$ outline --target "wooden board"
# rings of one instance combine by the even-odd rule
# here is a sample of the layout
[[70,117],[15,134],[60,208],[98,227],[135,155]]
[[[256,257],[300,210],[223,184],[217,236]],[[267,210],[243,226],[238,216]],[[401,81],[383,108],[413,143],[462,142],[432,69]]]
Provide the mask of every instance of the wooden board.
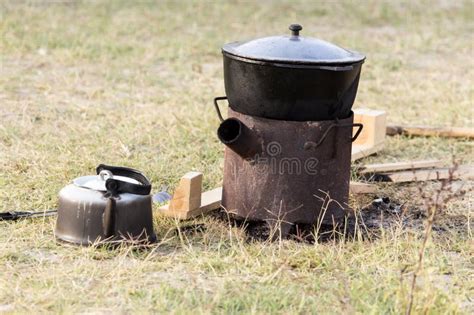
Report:
[[[374,179],[379,181],[396,182],[410,182],[421,181],[438,180],[449,179],[449,168],[435,168],[433,169],[421,170],[405,171],[390,173],[375,174]],[[464,165],[459,167],[453,174],[453,179],[474,179],[474,166],[470,165]]]
[[201,202],[200,206],[194,209],[187,210],[177,209],[169,210],[169,204],[163,206],[159,208],[160,213],[167,216],[183,220],[189,219],[206,213],[219,208],[221,204],[222,192],[222,187],[219,187],[209,191],[207,191],[201,194]]
[[414,161],[398,162],[390,163],[374,164],[370,164],[364,165],[358,168],[358,174],[367,174],[381,172],[390,172],[403,170],[424,169],[428,168],[441,167],[443,163],[438,160],[423,160],[421,161]]
[[391,136],[396,135],[402,135],[425,136],[431,136],[446,137],[461,138],[474,139],[474,128],[445,127],[414,126],[401,126],[391,125],[386,127],[386,134]]
[[[386,119],[386,112],[378,110],[362,109],[354,109],[354,123],[362,123],[363,127],[362,131],[356,140],[352,143],[352,156],[351,160],[354,161],[371,155],[381,150],[385,141]],[[354,128],[354,132],[356,132],[356,128]]]
[[169,210],[173,212],[174,211],[188,211],[193,210],[200,207],[201,203],[201,199],[202,173],[198,172],[188,172],[181,178],[180,182],[177,187],[169,204]]
[[372,184],[363,183],[357,182],[352,182],[351,180],[350,185],[350,193],[353,194],[371,194],[376,193],[377,189],[377,186]]
[[189,212],[187,218],[196,216],[207,213],[207,212],[220,208],[221,204],[222,194],[222,187],[219,187],[212,190],[202,193],[202,201],[201,206],[197,209],[193,210]]
[[353,145],[364,145],[370,147],[376,146],[384,142],[385,138],[386,130],[386,111],[366,109],[364,108],[354,109],[354,123],[362,123],[363,127],[362,131],[358,138],[354,141]]

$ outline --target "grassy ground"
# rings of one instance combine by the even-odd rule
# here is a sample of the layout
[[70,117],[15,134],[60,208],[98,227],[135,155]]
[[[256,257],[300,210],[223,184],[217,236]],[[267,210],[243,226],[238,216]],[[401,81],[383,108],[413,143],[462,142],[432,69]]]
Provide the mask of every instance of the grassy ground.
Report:
[[[15,209],[44,209],[56,207],[58,190],[76,176],[88,174],[101,162],[140,168],[152,179],[155,189],[166,186],[172,189],[182,175],[191,169],[204,172],[206,189],[220,185],[222,178],[223,148],[214,135],[218,122],[211,99],[224,94],[220,48],[225,42],[266,35],[288,33],[287,25],[296,21],[304,26],[303,34],[319,37],[367,54],[356,106],[388,110],[390,123],[404,123],[472,127],[474,6],[472,1],[408,1],[399,3],[379,1],[312,2],[308,1],[218,2],[156,2],[108,1],[51,3],[43,2],[1,1],[0,148],[0,211]],[[0,223],[0,312],[101,312],[248,313],[401,313],[407,308],[410,278],[421,244],[422,231],[393,224],[382,230],[380,237],[369,240],[307,244],[289,240],[277,242],[247,242],[241,230],[211,218],[197,219],[208,227],[204,233],[173,233],[179,223],[156,216],[154,225],[161,242],[145,252],[129,247],[113,250],[59,246],[53,239],[54,218]],[[427,248],[425,263],[415,291],[415,313],[474,313],[474,250],[470,224],[472,197],[468,195],[446,206],[444,220],[457,217],[461,224],[436,235]],[[439,158],[449,164],[453,156],[460,161],[473,162],[472,141],[397,137],[389,139],[383,153],[362,162]],[[383,186],[380,193],[406,203],[410,209],[420,205],[414,185]],[[360,206],[366,201],[353,199]]]

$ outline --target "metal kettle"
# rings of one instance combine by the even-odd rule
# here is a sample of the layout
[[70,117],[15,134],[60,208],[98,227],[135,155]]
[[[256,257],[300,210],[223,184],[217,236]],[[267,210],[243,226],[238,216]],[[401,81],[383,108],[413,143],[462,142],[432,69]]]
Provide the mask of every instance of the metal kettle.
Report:
[[102,242],[117,242],[124,241],[153,242],[157,239],[153,229],[151,185],[148,179],[139,171],[129,168],[100,164],[96,170],[97,175],[79,177],[60,191],[59,198],[58,214],[55,231],[56,237],[60,240],[81,245],[89,245]]

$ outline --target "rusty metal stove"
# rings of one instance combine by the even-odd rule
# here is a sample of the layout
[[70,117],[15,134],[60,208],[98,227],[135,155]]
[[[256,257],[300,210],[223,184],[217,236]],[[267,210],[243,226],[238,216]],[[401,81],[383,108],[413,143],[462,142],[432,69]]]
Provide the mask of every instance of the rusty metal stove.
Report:
[[[222,206],[237,219],[252,221],[263,221],[275,226],[298,224],[313,224],[318,223],[329,224],[342,221],[349,208],[348,203],[351,155],[351,143],[357,136],[362,128],[361,124],[353,124],[353,115],[345,119],[324,121],[290,121],[269,119],[242,114],[229,109],[228,119],[224,120],[218,130],[219,139],[226,144]],[[353,125],[359,128],[352,138]]]

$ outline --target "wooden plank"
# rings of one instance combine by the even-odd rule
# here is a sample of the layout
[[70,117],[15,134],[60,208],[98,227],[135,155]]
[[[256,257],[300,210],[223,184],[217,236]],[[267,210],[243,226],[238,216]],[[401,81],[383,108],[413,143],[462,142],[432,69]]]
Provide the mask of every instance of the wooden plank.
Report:
[[181,179],[177,187],[169,204],[169,209],[171,212],[176,211],[188,211],[193,210],[200,207],[201,203],[202,173],[198,172],[187,172]]
[[[392,182],[410,182],[419,181],[440,180],[449,178],[449,168],[434,168],[436,169],[421,170],[405,171],[390,173],[375,174],[373,178],[374,180]],[[453,174],[453,179],[474,179],[474,166],[469,165],[458,166],[457,170]]]
[[449,137],[456,138],[461,138],[474,139],[474,128],[445,127],[414,126],[405,126],[389,125],[386,129],[386,134],[391,136],[396,135],[402,135],[425,136]]
[[[361,108],[354,110],[354,123],[359,123],[363,124],[363,128],[360,134],[353,144],[356,145],[364,145],[368,147],[372,147],[384,142],[385,138],[386,124],[386,116],[387,116],[385,111]],[[354,132],[356,132],[356,128],[354,128]]]
[[201,194],[201,203],[199,207],[194,209],[188,210],[183,210],[177,209],[169,210],[169,204],[163,206],[159,208],[160,213],[166,216],[182,220],[186,220],[206,213],[219,208],[221,204],[222,192],[222,187],[219,187],[209,191],[207,191]]
[[192,210],[188,212],[187,219],[201,215],[213,210],[220,208],[221,204],[222,194],[222,187],[219,187],[212,190],[204,192],[202,195],[202,201],[201,205],[198,209]]
[[352,182],[351,180],[350,185],[350,193],[353,194],[369,194],[376,193],[377,189],[377,187],[376,185],[358,182]]
[[351,160],[354,161],[358,160],[376,153],[382,149],[384,144],[380,142],[380,144],[374,146],[358,145],[354,145],[353,143],[352,147]]
[[420,161],[412,161],[400,162],[377,164],[370,164],[362,166],[358,169],[358,174],[365,174],[381,172],[390,172],[403,170],[407,170],[428,168],[441,167],[443,163],[438,160],[422,160]]
[[[354,109],[354,123],[362,123],[363,127],[362,131],[352,145],[352,156],[351,160],[354,161],[371,155],[381,150],[385,140],[386,118],[386,111],[364,109]],[[354,132],[356,132],[356,128],[354,128]]]

